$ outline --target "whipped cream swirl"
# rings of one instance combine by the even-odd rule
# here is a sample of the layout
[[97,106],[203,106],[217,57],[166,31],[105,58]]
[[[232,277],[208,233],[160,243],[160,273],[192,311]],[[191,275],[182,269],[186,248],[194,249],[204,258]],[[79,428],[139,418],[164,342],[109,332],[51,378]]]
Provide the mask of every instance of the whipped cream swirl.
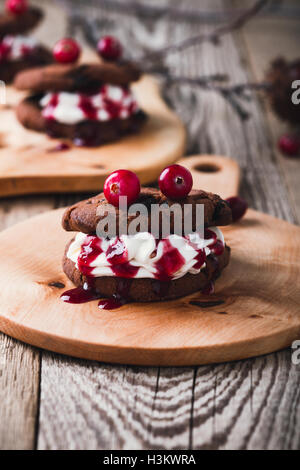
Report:
[[171,235],[164,239],[158,241],[149,233],[138,233],[134,235],[124,235],[107,240],[79,232],[69,247],[67,257],[74,262],[77,268],[84,274],[91,277],[112,276],[136,278],[151,278],[165,281],[181,278],[187,273],[198,274],[206,265],[206,258],[212,253],[219,256],[224,250],[225,243],[222,232],[217,227],[211,227],[205,231],[205,238],[201,238],[199,234],[193,233],[186,237]]

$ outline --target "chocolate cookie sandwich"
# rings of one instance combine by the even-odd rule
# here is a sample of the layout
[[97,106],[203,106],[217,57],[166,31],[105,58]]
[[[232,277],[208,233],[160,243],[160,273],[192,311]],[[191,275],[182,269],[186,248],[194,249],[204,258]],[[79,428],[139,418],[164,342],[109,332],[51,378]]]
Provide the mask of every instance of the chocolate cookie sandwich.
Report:
[[[127,170],[119,170],[111,174],[106,180],[103,193],[67,208],[62,219],[63,229],[78,233],[67,245],[63,259],[63,269],[66,275],[78,287],[62,294],[62,300],[72,303],[80,303],[100,298],[99,307],[107,309],[116,308],[127,302],[150,302],[175,299],[200,291],[212,294],[214,282],[229,262],[230,251],[218,226],[231,224],[231,210],[228,204],[217,195],[200,190],[192,190],[192,176],[188,170],[178,165],[172,165],[162,172],[159,182],[160,189],[150,188],[141,188],[137,175]],[[106,229],[112,219],[115,231],[113,233]],[[202,207],[202,217],[198,220],[197,211]],[[124,196],[127,205],[123,207]]]
[[67,38],[58,42],[54,49],[54,57],[58,60],[55,64],[20,73],[16,78],[14,84],[19,90],[27,90],[31,92],[30,96],[21,102],[17,109],[17,116],[20,122],[26,127],[33,130],[47,133],[50,137],[69,139],[79,146],[96,146],[116,140],[127,134],[138,132],[145,121],[146,115],[139,107],[129,84],[140,79],[141,73],[132,63],[105,61],[97,63],[79,65],[74,62],[78,59],[80,52],[79,47],[75,41]]
[[29,7],[25,0],[6,0],[6,11],[0,15],[0,79],[6,83],[10,83],[14,78],[16,74],[23,70],[34,67],[48,64],[53,61],[52,53],[45,47],[40,44],[32,37],[24,35],[36,26],[41,20],[43,16],[42,10],[36,7]]

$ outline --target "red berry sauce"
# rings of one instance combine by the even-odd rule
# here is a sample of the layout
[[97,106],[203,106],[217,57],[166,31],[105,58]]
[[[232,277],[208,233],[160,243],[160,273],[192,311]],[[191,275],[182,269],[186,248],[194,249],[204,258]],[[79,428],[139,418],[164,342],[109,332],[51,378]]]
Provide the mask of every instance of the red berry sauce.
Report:
[[168,239],[164,239],[163,254],[159,260],[155,264],[156,272],[155,276],[157,280],[164,281],[170,281],[174,273],[175,273],[185,264],[185,260],[180,253],[178,249],[173,246]]
[[88,120],[96,120],[97,118],[97,110],[93,104],[89,96],[81,94],[80,97],[79,103],[79,107],[83,112],[85,116]]

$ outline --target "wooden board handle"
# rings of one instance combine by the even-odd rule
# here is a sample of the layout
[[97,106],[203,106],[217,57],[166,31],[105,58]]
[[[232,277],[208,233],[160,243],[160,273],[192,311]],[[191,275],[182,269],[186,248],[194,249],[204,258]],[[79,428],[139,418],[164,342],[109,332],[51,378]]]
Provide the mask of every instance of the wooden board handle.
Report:
[[218,194],[223,198],[227,198],[238,194],[240,179],[240,169],[238,164],[232,159],[228,157],[213,155],[198,155],[182,159],[178,163],[188,168],[192,174],[194,183],[193,185],[194,189],[202,189],[209,192],[213,192]]

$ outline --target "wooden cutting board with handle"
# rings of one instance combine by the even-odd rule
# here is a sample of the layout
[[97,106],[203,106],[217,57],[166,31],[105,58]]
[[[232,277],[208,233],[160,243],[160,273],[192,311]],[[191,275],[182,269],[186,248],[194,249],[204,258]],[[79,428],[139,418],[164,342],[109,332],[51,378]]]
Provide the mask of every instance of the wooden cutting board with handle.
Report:
[[[184,154],[185,142],[185,129],[177,115],[169,109],[161,97],[157,81],[148,75],[143,78],[132,86],[140,106],[148,115],[148,121],[138,134],[125,137],[118,141],[113,143],[94,148],[79,148],[68,142],[70,149],[61,151],[55,149],[61,141],[49,138],[44,134],[25,129],[17,120],[15,113],[15,107],[25,95],[18,92],[11,87],[7,88],[7,105],[0,105],[0,197],[39,193],[100,191],[107,176],[117,168],[127,168],[137,173],[143,184],[151,182],[157,178],[164,167],[173,163]],[[89,54],[85,62],[91,60]]]
[[240,179],[240,168],[236,161],[228,157],[215,155],[197,155],[185,158],[184,158],[177,162],[190,170],[193,177],[193,189],[202,189],[209,192],[213,192],[218,194],[225,199],[238,194]]
[[[66,244],[73,235],[62,230],[60,222],[63,209],[41,214],[0,233],[0,283],[2,287],[0,294],[0,330],[18,339],[33,345],[61,353],[84,358],[115,363],[147,365],[192,365],[235,360],[272,352],[291,345],[292,341],[300,338],[300,228],[265,214],[250,209],[241,221],[223,229],[226,242],[232,249],[230,263],[216,283],[214,295],[208,296],[198,293],[170,302],[127,304],[116,310],[98,310],[97,301],[79,305],[65,304],[60,299],[60,294],[73,286],[62,271],[61,261]],[[212,156],[201,156],[183,160],[184,165],[191,165],[196,186],[220,193],[225,197],[238,193],[239,170],[233,160]],[[220,167],[218,171],[203,171],[203,163]]]

